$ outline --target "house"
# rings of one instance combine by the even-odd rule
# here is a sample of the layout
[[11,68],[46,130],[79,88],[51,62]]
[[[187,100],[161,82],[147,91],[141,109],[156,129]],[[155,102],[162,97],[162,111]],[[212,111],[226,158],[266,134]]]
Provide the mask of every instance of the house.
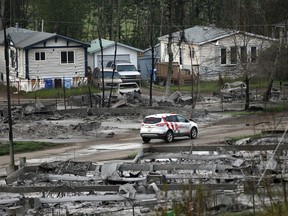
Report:
[[279,38],[281,44],[286,44],[287,46],[288,40],[288,20],[281,22],[276,24],[274,27],[273,36],[277,37],[278,38]]
[[[142,53],[144,51],[118,42],[117,47],[116,60],[124,60],[130,62],[137,68],[138,68],[138,54]],[[88,48],[88,64],[92,69],[96,67],[101,67],[102,58],[101,57],[101,50],[99,38],[91,42],[91,47]],[[101,39],[103,50],[103,66],[105,67],[108,62],[114,60],[115,48],[115,42],[113,41],[108,40],[104,39]]]
[[[81,82],[85,82],[87,79],[87,50],[89,44],[53,33],[41,32],[15,27],[6,28],[6,34],[9,41],[9,66],[11,86],[15,86],[18,90],[29,91],[34,91],[43,88],[61,87],[62,86],[69,87],[77,85]],[[4,29],[0,33],[0,54],[2,57],[0,61],[0,67],[1,81],[6,81],[6,69],[4,57],[4,50],[5,46],[4,39]]]
[[[270,46],[274,42],[278,40],[260,35],[235,30],[223,29],[211,25],[212,26],[197,26],[173,33],[172,40],[173,64],[178,63],[180,69],[175,73],[185,73],[186,76],[188,70],[190,74],[199,75],[203,79],[216,79],[220,74],[224,76],[235,75],[243,69],[243,64],[254,64],[257,60],[257,56],[261,50]],[[168,63],[168,51],[167,47],[168,43],[168,35],[165,35],[158,38],[159,44],[156,45],[154,50],[156,62],[156,70],[159,63]],[[151,49],[146,49],[139,61],[141,71],[146,69],[148,75],[152,65],[151,60]],[[166,78],[167,74],[163,77]],[[176,77],[176,74],[172,75]]]

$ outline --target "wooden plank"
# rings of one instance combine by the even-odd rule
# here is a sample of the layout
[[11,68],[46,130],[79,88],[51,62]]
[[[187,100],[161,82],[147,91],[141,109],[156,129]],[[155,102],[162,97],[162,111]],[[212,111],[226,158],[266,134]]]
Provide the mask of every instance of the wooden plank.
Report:
[[[39,201],[42,203],[54,203],[73,202],[82,201],[91,202],[110,201],[125,201],[129,200],[124,196],[120,196],[122,195],[114,194],[116,195],[90,195],[86,196],[84,195],[80,196],[76,196],[53,198],[39,198]],[[143,200],[152,199],[156,198],[156,195],[154,194],[136,194],[135,199],[136,200],[140,201]]]
[[[0,186],[0,192],[7,193],[19,193],[23,194],[28,193],[41,193],[45,192],[54,193],[70,193],[89,192],[93,191],[102,192],[113,192],[118,193],[120,185],[101,185],[77,186],[68,186],[65,185],[61,186]],[[231,184],[158,184],[157,187],[161,190],[182,190],[186,188],[191,188],[189,189],[195,190],[200,187],[206,190],[235,190],[237,187],[237,185]]]
[[8,176],[5,178],[6,185],[7,184],[11,184],[16,181],[18,180],[16,179],[20,178],[18,177],[24,173],[24,168],[21,168],[12,173]]
[[123,164],[119,167],[119,171],[149,171],[168,170],[212,170],[212,171],[216,169],[219,170],[232,169],[236,169],[231,166],[227,165],[223,165],[219,164],[220,165],[212,164],[196,164],[189,163],[185,164],[152,164]]
[[[171,146],[167,147],[159,146],[154,146],[144,147],[143,150],[144,153],[170,153],[175,152],[173,153],[180,152],[190,152],[191,149],[192,151],[192,152],[197,151],[217,151],[220,146],[223,150],[228,151],[262,151],[275,150],[277,145],[277,144],[257,145],[231,145],[219,144],[221,145],[194,146],[191,148],[191,146]],[[279,151],[288,149],[288,144],[286,143],[282,143],[279,147]]]
[[173,158],[177,159],[196,160],[203,160],[207,161],[218,160],[224,160],[222,159],[235,161],[239,158],[234,157],[230,155],[224,155],[226,154],[218,155],[199,155],[193,154],[169,153],[165,154],[163,153],[157,154],[159,153],[155,153],[153,154],[149,154],[145,155],[140,159],[164,159]]
[[69,186],[63,185],[61,186],[0,186],[0,192],[15,193],[25,193],[44,192],[51,192],[51,193],[55,192],[59,193],[60,192],[70,192],[72,193],[77,192],[81,192],[100,191],[105,191],[110,192],[108,191],[116,192],[120,189],[118,185],[99,185],[79,186]]

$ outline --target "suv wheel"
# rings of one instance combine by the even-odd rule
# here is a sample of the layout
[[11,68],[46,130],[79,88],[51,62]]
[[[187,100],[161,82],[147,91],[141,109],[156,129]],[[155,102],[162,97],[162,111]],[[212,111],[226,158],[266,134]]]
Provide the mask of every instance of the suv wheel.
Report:
[[145,143],[149,143],[150,142],[150,138],[144,137],[142,137],[143,142]]
[[195,139],[197,137],[198,133],[197,128],[195,127],[193,127],[190,132],[190,139]]
[[173,138],[173,133],[170,129],[169,132],[168,130],[165,137],[165,141],[168,143],[171,143],[173,141],[174,137]]

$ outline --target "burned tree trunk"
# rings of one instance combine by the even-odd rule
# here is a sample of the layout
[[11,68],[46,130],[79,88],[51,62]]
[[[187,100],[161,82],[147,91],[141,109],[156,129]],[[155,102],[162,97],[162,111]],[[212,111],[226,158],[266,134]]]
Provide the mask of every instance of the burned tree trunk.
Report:
[[273,84],[274,78],[278,70],[278,65],[280,56],[281,48],[279,48],[276,56],[275,59],[273,66],[273,70],[272,70],[269,78],[268,85],[263,97],[263,101],[266,102],[268,101],[270,97],[271,91]]
[[165,97],[166,99],[169,95],[169,92],[171,83],[172,73],[173,56],[172,47],[172,27],[172,8],[173,0],[169,0],[168,3],[168,19],[169,27],[168,25],[169,30],[168,43],[168,53],[169,59],[168,68],[168,72],[166,81],[165,92]]

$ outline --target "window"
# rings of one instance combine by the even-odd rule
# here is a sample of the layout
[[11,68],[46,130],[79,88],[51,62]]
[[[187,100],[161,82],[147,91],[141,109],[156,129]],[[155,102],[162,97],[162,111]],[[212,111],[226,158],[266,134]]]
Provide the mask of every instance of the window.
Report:
[[191,48],[190,46],[190,58],[194,59],[195,53],[195,51],[193,47]]
[[61,54],[61,63],[64,64],[70,63],[74,63],[74,51],[62,51]]
[[233,47],[231,47],[231,51],[230,56],[231,60],[231,64],[236,64],[237,62],[237,47],[235,46]]
[[190,122],[188,120],[182,116],[178,115],[177,118],[178,116],[178,121],[184,123]]
[[164,121],[171,122],[178,122],[178,118],[174,115],[170,115],[172,116],[168,116],[164,118],[166,120]]
[[161,122],[162,119],[160,118],[148,117],[150,118],[145,118],[143,121],[143,123],[148,124],[155,124]]
[[247,47],[246,46],[242,46],[240,51],[241,59],[241,63],[247,63]]
[[179,46],[179,64],[182,65],[182,50]]
[[45,52],[35,52],[35,61],[41,61],[45,60]]
[[11,65],[12,68],[15,68],[16,66],[16,52],[14,50],[10,50]]
[[124,71],[137,71],[136,67],[133,65],[118,65],[117,68],[118,73],[119,72]]
[[226,56],[227,58],[226,53],[226,48],[222,48],[224,49],[221,49],[221,64],[226,64]]
[[256,47],[251,47],[251,63],[255,63],[257,58],[256,57]]

